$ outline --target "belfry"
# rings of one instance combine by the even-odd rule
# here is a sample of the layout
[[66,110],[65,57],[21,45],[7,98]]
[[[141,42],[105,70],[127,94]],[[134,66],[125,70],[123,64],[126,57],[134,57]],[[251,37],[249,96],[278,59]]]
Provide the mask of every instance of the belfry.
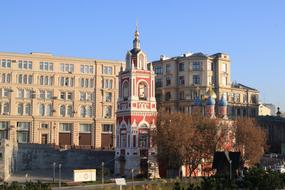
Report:
[[133,48],[127,52],[126,59],[126,68],[121,70],[119,74],[119,96],[117,106],[116,137],[115,166],[115,173],[122,176],[130,176],[132,172],[135,175],[141,174],[146,177],[154,178],[159,176],[158,167],[156,159],[157,152],[156,148],[153,144],[151,135],[151,131],[156,128],[157,112],[155,94],[155,74],[151,65],[147,66],[147,56],[140,48],[139,32],[137,28],[135,32],[135,37],[133,41]]

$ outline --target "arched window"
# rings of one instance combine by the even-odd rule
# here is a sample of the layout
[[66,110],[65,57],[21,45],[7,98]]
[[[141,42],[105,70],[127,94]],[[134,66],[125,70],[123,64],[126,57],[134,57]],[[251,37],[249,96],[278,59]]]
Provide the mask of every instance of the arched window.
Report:
[[64,117],[65,115],[65,105],[61,105],[60,108],[60,116]]
[[139,100],[147,100],[148,90],[147,84],[143,82],[140,82],[138,86],[138,90]]
[[124,100],[128,98],[129,96],[129,86],[128,82],[125,82],[123,85],[123,96]]
[[80,115],[81,117],[85,117],[86,115],[86,110],[85,106],[81,106],[80,111]]
[[92,107],[91,106],[87,106],[86,109],[86,113],[87,117],[92,117]]
[[69,105],[67,107],[67,116],[72,117],[72,107],[73,106]]
[[146,69],[144,68],[145,58],[143,54],[142,54],[140,55],[139,56],[139,61],[140,69]]
[[144,123],[143,125],[142,123],[139,127],[139,134],[138,143],[139,147],[144,148],[148,148],[149,146],[149,131],[146,124]]
[[45,105],[44,104],[40,104],[39,107],[39,114],[40,116],[44,116],[45,114]]
[[31,115],[31,104],[29,103],[28,102],[25,106],[25,114],[27,115]]
[[52,114],[52,106],[53,105],[49,104],[47,106],[47,111],[46,111],[48,116],[51,116]]

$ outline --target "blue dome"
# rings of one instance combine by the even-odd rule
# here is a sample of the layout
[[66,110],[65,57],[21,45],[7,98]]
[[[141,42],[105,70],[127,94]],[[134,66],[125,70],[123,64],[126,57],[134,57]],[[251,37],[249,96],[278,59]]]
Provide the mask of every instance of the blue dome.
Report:
[[219,106],[227,106],[228,103],[225,97],[223,96],[222,96],[219,102]]
[[211,96],[209,96],[206,103],[208,105],[215,105],[215,99]]
[[194,100],[194,105],[197,106],[201,106],[202,105],[201,98],[200,100],[199,96],[196,96]]

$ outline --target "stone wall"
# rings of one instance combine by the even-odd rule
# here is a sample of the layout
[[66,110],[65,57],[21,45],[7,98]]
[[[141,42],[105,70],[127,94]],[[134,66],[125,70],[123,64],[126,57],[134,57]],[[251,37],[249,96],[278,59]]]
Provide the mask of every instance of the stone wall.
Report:
[[62,150],[54,149],[51,145],[31,144],[19,144],[18,149],[16,155],[15,170],[18,171],[39,170],[44,169],[51,169],[53,166],[53,162],[56,162],[57,165],[62,163],[62,169],[79,169],[96,168],[100,168],[102,162],[106,162],[105,167],[113,171],[114,165],[113,158],[114,160],[114,151],[106,151],[84,150],[74,149]]

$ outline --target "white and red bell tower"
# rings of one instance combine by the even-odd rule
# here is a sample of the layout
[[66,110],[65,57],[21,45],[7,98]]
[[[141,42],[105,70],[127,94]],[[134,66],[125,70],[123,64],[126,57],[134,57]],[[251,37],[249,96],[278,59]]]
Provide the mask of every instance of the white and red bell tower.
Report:
[[140,174],[150,177],[157,177],[159,176],[157,163],[156,160],[157,151],[155,146],[153,146],[151,135],[151,131],[156,128],[156,122],[157,114],[155,94],[155,75],[151,65],[147,66],[147,56],[140,48],[139,32],[136,28],[135,37],[133,41],[133,49],[127,52],[126,59],[126,66],[125,70],[122,69],[119,74],[119,95],[117,108],[116,139],[115,164],[115,173],[124,176],[130,176],[133,171],[133,175]]

